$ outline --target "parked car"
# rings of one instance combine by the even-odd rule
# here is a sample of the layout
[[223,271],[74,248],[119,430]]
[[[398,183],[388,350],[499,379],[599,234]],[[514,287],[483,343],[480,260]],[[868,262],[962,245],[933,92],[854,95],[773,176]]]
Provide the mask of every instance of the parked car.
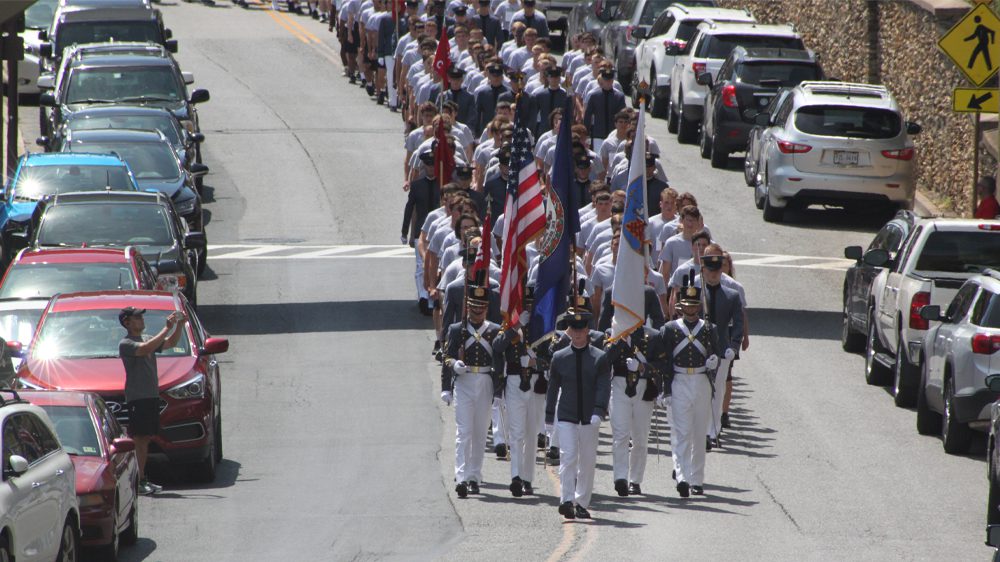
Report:
[[11,368],[14,372],[7,380],[3,380],[1,388],[12,388],[16,382],[16,373],[22,361],[21,354],[22,348],[30,345],[42,312],[48,303],[50,297],[33,297],[29,298],[10,298],[0,299],[0,337],[5,341],[0,353],[9,356],[11,363]]
[[168,292],[123,291],[57,294],[43,314],[33,343],[18,373],[20,386],[34,390],[59,389],[97,392],[121,423],[128,426],[128,411],[124,396],[125,374],[118,352],[118,343],[125,333],[118,321],[118,313],[125,305],[145,309],[146,332],[155,333],[164,327],[167,316],[176,311],[183,312],[190,320],[176,346],[156,354],[160,394],[160,431],[150,442],[150,457],[164,459],[175,465],[191,465],[196,479],[207,482],[214,481],[217,464],[222,458],[222,441],[221,380],[216,355],[228,351],[228,339],[209,337],[191,305],[180,295]]
[[873,303],[869,315],[869,324],[865,371],[867,383],[879,385],[892,381],[893,401],[899,406],[914,406],[917,397],[925,351],[924,339],[931,322],[919,314],[920,309],[927,305],[943,305],[950,302],[966,280],[987,269],[1000,267],[1000,221],[985,221],[961,219],[923,219],[917,221],[896,259],[890,258],[888,251],[879,248],[865,253],[864,262],[872,266],[884,268],[872,284]]
[[883,86],[837,82],[803,82],[787,95],[773,113],[762,113],[755,117],[757,124],[766,127],[754,141],[759,155],[755,201],[766,222],[779,222],[789,204],[799,208],[814,203],[841,205],[857,211],[887,208],[912,209],[915,192],[915,151],[911,137],[922,130],[918,124],[905,121],[900,108],[888,90]]
[[715,79],[722,64],[736,46],[755,47],[766,47],[801,50],[805,48],[800,35],[790,25],[768,25],[753,23],[730,23],[707,20],[698,25],[696,33],[687,48],[687,54],[678,57],[679,48],[675,46],[666,47],[666,54],[676,56],[671,73],[670,109],[668,119],[668,130],[677,133],[679,142],[690,143],[695,141],[703,117],[707,86],[697,83],[697,76],[707,72]]
[[161,193],[90,192],[55,196],[41,201],[28,231],[28,245],[34,249],[57,247],[136,247],[157,273],[157,282],[167,289],[183,292],[193,305],[197,302],[197,271],[205,262],[198,260],[207,254],[204,233],[190,231],[185,223],[176,213],[169,199]]
[[138,537],[138,466],[134,443],[125,433],[100,396],[88,392],[26,391],[20,393],[20,397],[43,409],[50,418],[64,450],[69,454],[75,469],[76,477],[75,487],[80,507],[82,546],[97,548],[99,559],[109,561],[117,560],[120,544],[134,544]]
[[0,489],[0,560],[76,560],[79,554],[80,512],[75,486],[75,471],[73,463],[56,436],[52,423],[44,410],[20,398],[17,393],[6,390],[0,401],[0,436],[3,462],[2,477],[3,485]]
[[998,396],[985,383],[986,377],[999,371],[993,364],[1000,347],[1000,272],[988,269],[967,280],[958,291],[943,314],[940,305],[926,305],[919,311],[920,317],[933,323],[924,336],[921,361],[922,371],[916,399],[918,432],[925,435],[941,433],[945,451],[954,455],[968,452],[975,430],[987,430],[991,417],[991,406]]
[[849,246],[844,249],[845,258],[856,261],[846,270],[843,287],[842,326],[841,343],[844,350],[848,352],[862,352],[865,348],[865,338],[868,331],[869,311],[873,308],[872,283],[883,268],[869,265],[862,259],[865,253],[874,250],[886,250],[891,260],[899,258],[899,251],[918,219],[912,211],[898,211],[894,218],[881,228],[865,250],[860,246]]
[[[614,62],[617,76],[626,94],[630,94],[635,70],[635,50],[640,38],[644,37],[658,15],[676,0],[625,0],[620,6],[613,19],[604,28],[601,33],[600,42],[606,54]],[[639,36],[635,33],[640,30]]]
[[581,33],[588,32],[592,33],[596,39],[600,37],[602,28],[609,22],[617,11],[623,0],[590,0],[586,2],[577,3],[572,9],[567,17],[567,37],[572,37]]
[[[987,506],[987,545],[1000,549],[1000,447],[997,442],[1000,437],[1000,397],[991,405],[989,436],[987,443],[987,475],[989,484]],[[986,387],[996,394],[1000,396],[1000,374],[990,374],[985,381]],[[993,559],[996,560],[996,552]]]
[[43,42],[40,36],[43,31],[47,33],[58,5],[56,0],[38,0],[25,9],[24,14],[25,30],[19,33],[24,45],[24,56],[17,63],[18,74],[17,91],[19,95],[34,95],[40,92],[37,82],[41,67],[39,53],[40,46]]
[[750,130],[755,123],[752,118],[769,105],[780,88],[791,88],[805,81],[823,80],[823,72],[814,54],[807,50],[763,48],[736,46],[723,64],[714,80],[708,71],[696,77],[700,84],[708,87],[700,138],[700,152],[702,157],[710,159],[712,167],[722,168],[728,165],[730,153],[743,152],[746,148]]
[[[744,22],[751,23],[757,21],[745,10],[726,9],[703,6],[693,7],[688,2],[671,4],[664,12],[659,14],[648,32],[638,33],[645,36],[635,49],[636,71],[633,80],[633,90],[642,80],[646,80],[652,94],[649,106],[652,117],[667,117],[670,95],[671,74],[676,57],[687,53],[687,45],[694,36],[698,25],[708,19],[718,22]],[[676,47],[676,55],[666,55],[667,46]]]
[[18,253],[0,280],[0,299],[48,298],[59,293],[105,290],[153,290],[158,288],[155,273],[137,248],[128,246],[124,248],[60,248],[26,249]]
[[[744,160],[744,179],[747,186],[756,187],[760,180],[758,166],[760,160],[761,136],[768,126],[771,119],[760,118],[754,116],[754,122],[749,132]],[[792,88],[780,88],[766,107],[760,113],[770,116],[776,114],[777,108],[782,106],[783,102],[792,92]]]

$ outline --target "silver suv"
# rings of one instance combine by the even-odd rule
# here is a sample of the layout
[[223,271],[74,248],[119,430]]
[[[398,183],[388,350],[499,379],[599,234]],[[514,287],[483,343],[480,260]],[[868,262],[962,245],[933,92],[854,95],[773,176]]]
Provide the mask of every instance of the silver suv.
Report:
[[792,90],[774,110],[774,114],[762,113],[753,116],[757,125],[765,127],[756,141],[758,155],[755,201],[766,222],[779,222],[788,204],[804,207],[814,203],[839,205],[863,210],[876,206],[888,206],[911,210],[914,197],[915,150],[910,136],[920,133],[921,126],[904,120],[901,109],[885,86],[838,82],[803,82]]

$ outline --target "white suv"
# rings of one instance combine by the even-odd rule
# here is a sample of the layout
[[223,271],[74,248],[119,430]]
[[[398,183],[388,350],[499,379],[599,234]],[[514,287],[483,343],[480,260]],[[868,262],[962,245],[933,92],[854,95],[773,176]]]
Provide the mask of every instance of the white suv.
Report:
[[922,381],[917,393],[917,429],[922,434],[942,434],[945,452],[955,454],[966,453],[973,438],[973,430],[988,430],[991,422],[991,407],[997,395],[988,389],[985,382],[987,376],[998,372],[1000,366],[1000,272],[990,269],[965,281],[942,315],[940,306],[930,305],[919,310],[922,318],[935,322],[924,336]]
[[671,73],[671,85],[668,130],[677,133],[679,143],[694,143],[697,139],[698,129],[703,117],[705,100],[708,90],[707,86],[698,83],[697,76],[708,71],[714,81],[722,64],[736,46],[804,50],[805,46],[799,34],[789,25],[768,25],[753,23],[729,23],[707,20],[698,25],[695,37],[691,40],[686,56],[677,56]]
[[915,190],[915,150],[910,136],[920,133],[921,126],[904,120],[901,110],[889,91],[883,86],[840,82],[801,82],[771,114],[762,113],[755,116],[757,125],[766,127],[759,138],[755,201],[766,222],[779,222],[790,201],[801,207],[814,203],[844,205],[850,210],[866,210],[874,206],[890,206],[902,209],[912,209]]
[[644,79],[650,87],[653,95],[650,105],[650,111],[653,117],[666,117],[670,95],[671,74],[676,58],[687,53],[687,46],[696,33],[698,24],[710,19],[717,22],[739,22],[752,23],[756,21],[749,12],[742,10],[705,7],[688,7],[682,4],[673,4],[657,17],[644,40],[636,48],[636,59],[637,69],[633,78],[634,86],[638,86]]
[[0,398],[0,439],[2,443],[2,475],[3,485],[0,489],[0,560],[35,561],[75,561],[79,554],[79,509],[75,486],[75,470],[69,455],[63,450],[47,415],[42,409],[23,401],[14,392],[12,401]]

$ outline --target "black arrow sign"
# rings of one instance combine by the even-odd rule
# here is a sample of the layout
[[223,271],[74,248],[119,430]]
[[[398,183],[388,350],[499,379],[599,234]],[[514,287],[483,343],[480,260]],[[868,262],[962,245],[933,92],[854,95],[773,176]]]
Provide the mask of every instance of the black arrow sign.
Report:
[[982,104],[992,98],[993,96],[992,92],[988,92],[980,97],[978,97],[974,94],[971,95],[970,100],[967,107],[970,109],[975,109],[977,110],[982,109]]

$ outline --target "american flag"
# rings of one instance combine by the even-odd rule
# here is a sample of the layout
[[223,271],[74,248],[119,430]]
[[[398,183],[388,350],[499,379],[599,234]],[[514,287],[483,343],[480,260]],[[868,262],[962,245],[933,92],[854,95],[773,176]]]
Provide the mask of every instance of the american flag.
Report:
[[546,221],[540,184],[528,131],[517,117],[513,137],[510,164],[511,172],[506,195],[500,286],[501,309],[506,325],[517,325],[522,310],[523,278],[527,272],[526,245],[544,230]]

